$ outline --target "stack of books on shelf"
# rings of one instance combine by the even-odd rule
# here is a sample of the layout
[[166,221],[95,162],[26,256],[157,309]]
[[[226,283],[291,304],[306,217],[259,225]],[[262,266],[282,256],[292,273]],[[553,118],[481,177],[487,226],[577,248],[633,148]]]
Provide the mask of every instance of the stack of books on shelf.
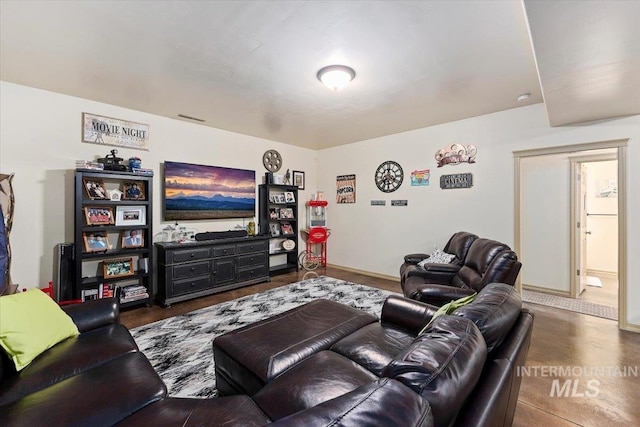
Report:
[[126,286],[120,286],[120,303],[122,304],[130,302],[148,298],[149,296],[147,290],[144,286],[140,285],[130,285]]
[[79,169],[99,170],[103,170],[104,168],[104,164],[96,162],[97,161],[81,160],[76,160],[76,168]]

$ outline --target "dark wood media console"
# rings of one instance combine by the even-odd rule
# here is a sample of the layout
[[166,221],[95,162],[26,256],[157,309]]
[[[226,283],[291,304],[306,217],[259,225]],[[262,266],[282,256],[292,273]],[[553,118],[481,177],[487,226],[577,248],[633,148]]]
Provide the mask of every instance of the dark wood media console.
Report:
[[269,254],[269,236],[244,237],[182,243],[164,242],[155,244],[158,255],[158,302],[167,307],[173,303],[237,288],[270,280],[268,260]]

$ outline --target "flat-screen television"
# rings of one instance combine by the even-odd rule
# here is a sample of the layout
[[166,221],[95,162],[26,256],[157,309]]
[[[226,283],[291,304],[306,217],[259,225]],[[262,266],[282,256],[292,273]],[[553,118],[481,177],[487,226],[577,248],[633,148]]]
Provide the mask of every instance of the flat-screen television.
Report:
[[255,217],[255,196],[256,190],[255,171],[231,168],[165,161],[164,166],[164,220],[195,220],[241,218]]

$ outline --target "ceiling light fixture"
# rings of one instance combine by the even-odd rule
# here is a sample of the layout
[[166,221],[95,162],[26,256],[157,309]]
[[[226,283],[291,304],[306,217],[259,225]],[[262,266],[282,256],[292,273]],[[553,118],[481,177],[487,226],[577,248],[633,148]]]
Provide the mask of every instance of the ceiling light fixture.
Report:
[[517,99],[518,102],[522,102],[526,101],[530,99],[531,95],[530,93],[526,93],[518,96]]
[[343,65],[330,65],[320,69],[317,74],[317,78],[327,87],[335,91],[340,90],[347,86],[355,77],[355,71],[350,67]]

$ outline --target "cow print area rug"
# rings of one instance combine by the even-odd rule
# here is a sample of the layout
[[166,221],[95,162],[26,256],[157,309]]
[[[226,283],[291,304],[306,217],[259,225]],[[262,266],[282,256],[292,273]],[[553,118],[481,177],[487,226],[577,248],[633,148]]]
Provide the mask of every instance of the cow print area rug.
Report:
[[227,332],[283,312],[316,299],[324,298],[345,304],[379,317],[383,302],[391,292],[324,276],[320,276],[263,292],[212,306],[142,326],[131,330],[136,343],[165,383],[171,397],[213,397],[217,395],[216,391],[212,342],[215,337]]

